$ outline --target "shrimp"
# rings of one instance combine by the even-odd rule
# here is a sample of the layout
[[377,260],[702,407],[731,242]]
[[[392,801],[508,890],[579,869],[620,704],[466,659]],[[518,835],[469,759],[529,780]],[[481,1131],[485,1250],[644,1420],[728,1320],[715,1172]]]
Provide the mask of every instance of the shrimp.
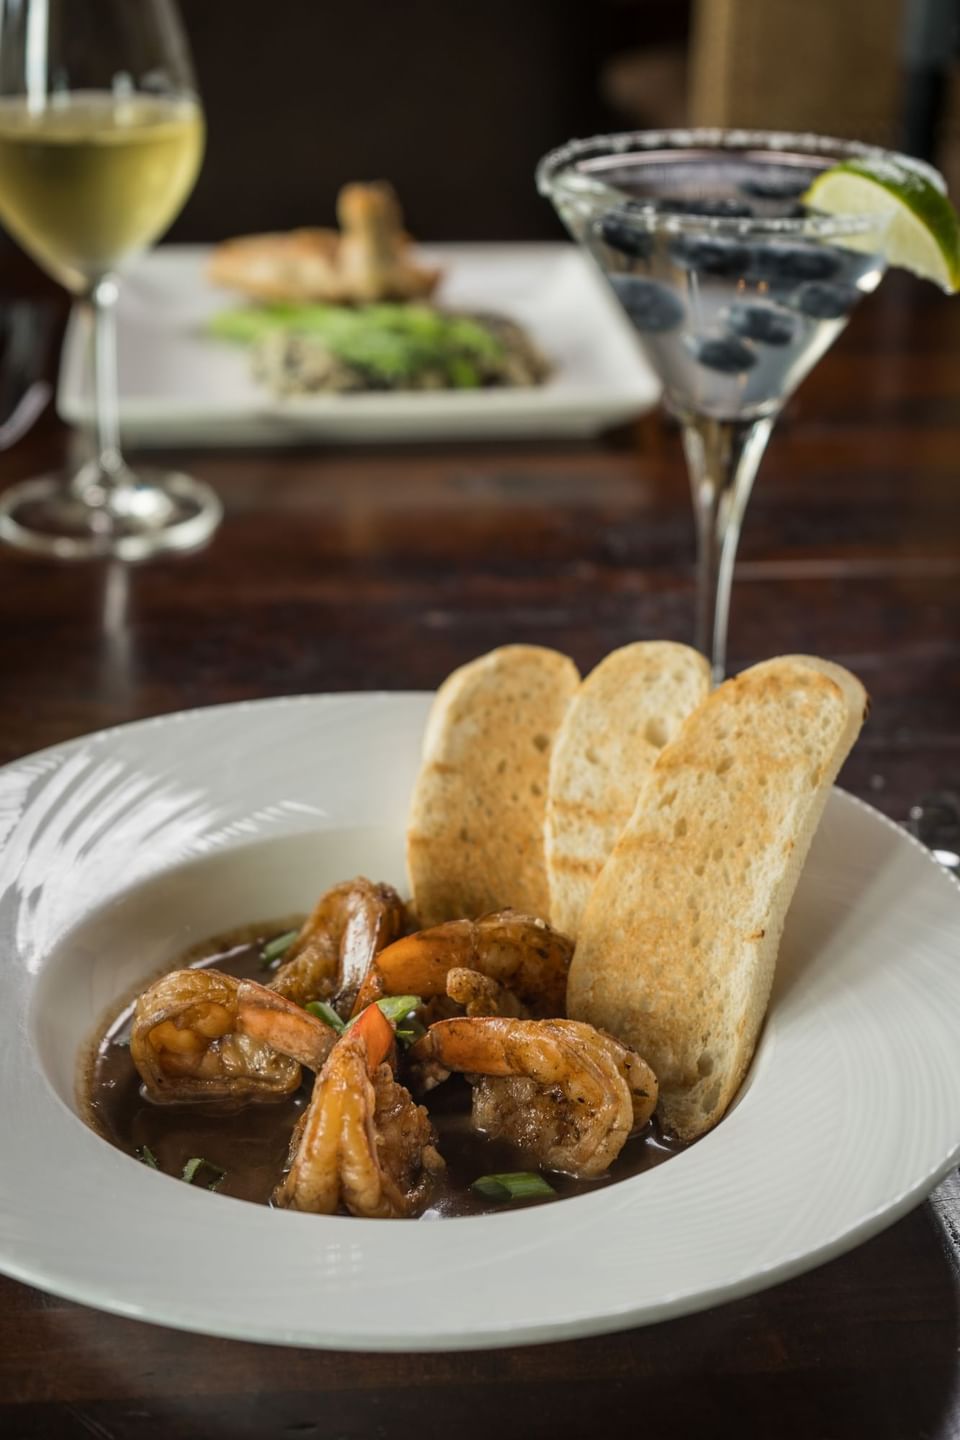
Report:
[[375,1004],[370,1006],[337,1042],[316,1081],[310,1105],[292,1136],[290,1168],[272,1196],[276,1206],[331,1215],[342,1205],[355,1217],[400,1218],[417,1214],[426,1204],[433,1175],[445,1167],[435,1147],[436,1135],[425,1109],[415,1104],[407,1091],[395,1081],[389,1060],[394,1044],[394,1028]]
[[[468,1016],[504,1016],[516,1018],[526,1018],[530,1013],[511,991],[489,976],[468,968],[459,967],[449,970],[446,979],[446,996]],[[437,1014],[434,1019],[449,1018],[450,1011],[445,1015]]]
[[[489,1005],[495,1014],[555,1016],[564,1012],[567,975],[574,944],[542,920],[507,910],[472,919],[454,920],[400,939],[379,952],[358,995],[357,1009],[384,995],[412,993],[426,998],[447,995],[460,1000],[477,1013],[490,1013]],[[478,972],[494,984],[481,987],[462,975],[462,971]]]
[[269,988],[299,1004],[334,998],[335,1008],[349,1015],[362,981],[375,955],[403,933],[407,919],[403,903],[394,888],[358,877],[327,890],[305,922]]
[[410,1049],[411,1058],[430,1067],[467,1072],[473,1086],[473,1127],[495,1138],[507,1138],[544,1166],[585,1179],[604,1174],[631,1134],[648,1122],[657,1101],[657,1079],[641,1057],[588,1024],[566,1020],[527,1021],[497,1017],[471,1018],[459,1017],[438,1022]]
[[335,1031],[289,1000],[252,981],[239,979],[213,969],[189,968],[168,973],[145,991],[136,1002],[129,1050],[150,1099],[159,1102],[214,1100],[262,1101],[280,1099],[293,1093],[300,1084],[301,1064],[319,1071],[335,1041]]

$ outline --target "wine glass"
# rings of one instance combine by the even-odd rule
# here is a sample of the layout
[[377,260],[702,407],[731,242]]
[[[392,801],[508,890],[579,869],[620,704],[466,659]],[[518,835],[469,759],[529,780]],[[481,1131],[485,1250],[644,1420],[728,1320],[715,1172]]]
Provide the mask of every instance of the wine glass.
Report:
[[0,538],[22,549],[66,559],[110,556],[136,561],[162,551],[191,549],[205,542],[222,517],[220,501],[208,486],[182,473],[130,469],[120,451],[117,394],[115,308],[118,294],[117,267],[156,240],[180,211],[195,182],[204,149],[204,122],[184,33],[173,0],[5,0],[0,9],[0,221],[41,266],[93,309],[95,456],[72,477],[48,476],[18,484],[0,496]]
[[890,220],[887,212],[834,215],[811,211],[800,199],[819,172],[849,158],[889,159],[945,189],[941,176],[919,162],[860,144],[812,136],[749,131],[686,130],[626,133],[572,142],[544,157],[537,170],[538,189],[551,200],[573,236],[594,256],[635,329],[645,355],[662,382],[664,403],[680,422],[694,505],[698,552],[696,645],[711,659],[715,681],[724,678],[730,592],[741,522],[762,455],[782,404],[841,332],[856,304],[880,282],[884,269],[884,238]]

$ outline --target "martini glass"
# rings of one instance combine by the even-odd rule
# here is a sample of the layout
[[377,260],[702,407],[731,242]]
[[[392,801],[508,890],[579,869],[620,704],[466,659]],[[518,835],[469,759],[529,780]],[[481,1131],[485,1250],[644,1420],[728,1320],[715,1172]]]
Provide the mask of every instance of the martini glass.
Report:
[[[887,213],[829,215],[809,210],[800,199],[818,173],[848,158],[885,158],[875,147],[814,136],[751,131],[685,130],[620,134],[575,141],[545,156],[537,170],[537,188],[551,200],[571,233],[595,258],[633,325],[647,359],[662,382],[664,404],[680,423],[692,491],[698,551],[696,644],[711,661],[715,682],[724,676],[730,593],[741,523],[755,476],[777,416],[784,403],[843,329],[855,307],[882,279]],[[944,188],[942,178],[927,166],[898,154],[896,162]]]

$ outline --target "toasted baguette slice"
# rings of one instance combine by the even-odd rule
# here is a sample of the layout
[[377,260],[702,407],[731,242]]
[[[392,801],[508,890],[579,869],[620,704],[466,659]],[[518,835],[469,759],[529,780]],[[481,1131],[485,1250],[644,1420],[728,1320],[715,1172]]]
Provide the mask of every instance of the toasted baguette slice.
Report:
[[862,724],[867,694],[854,676],[835,664],[799,655],[765,661],[720,686],[684,723],[676,740],[661,750],[636,809],[590,895],[569,977],[568,1015],[604,1028],[638,1051],[652,1067],[660,1084],[659,1112],[667,1131],[691,1141],[720,1121],[747,1071],[766,1011],[784,919],[831,785]]
[[439,689],[426,727],[422,765],[412,796],[407,841],[408,867],[415,909],[423,926],[512,906],[532,916],[546,917],[548,900],[543,834],[551,746],[580,677],[572,661],[554,650],[529,645],[512,645],[496,649],[453,672]]
[[639,791],[662,747],[675,737],[684,718],[706,697],[710,687],[710,668],[704,656],[687,646],[669,642],[636,642],[610,653],[586,678],[577,691],[557,735],[551,758],[545,837],[551,924],[575,938],[591,888],[635,807]]

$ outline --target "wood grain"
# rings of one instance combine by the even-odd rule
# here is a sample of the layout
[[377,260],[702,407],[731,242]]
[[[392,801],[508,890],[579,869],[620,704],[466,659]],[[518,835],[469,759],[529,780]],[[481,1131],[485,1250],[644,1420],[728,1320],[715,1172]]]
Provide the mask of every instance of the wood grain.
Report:
[[[56,566],[0,551],[0,763],[100,726],[198,704],[303,691],[434,686],[455,665],[497,644],[521,639],[566,649],[584,670],[615,646],[637,638],[690,639],[693,608],[693,537],[687,489],[674,427],[656,416],[596,443],[179,454],[168,457],[214,483],[228,507],[224,527],[205,553],[133,568]],[[621,1425],[646,1433],[824,1440],[861,1435],[901,1440],[959,1436],[960,1192],[955,1175],[925,1204],[880,1237],[818,1271],[716,1311],[617,1336],[488,1354],[369,1357],[284,1350],[179,1334],[107,1316],[0,1279],[0,1434],[13,1440],[281,1435],[363,1440],[423,1431],[461,1436],[584,1437]],[[778,651],[804,649],[840,660],[860,674],[873,696],[871,717],[842,781],[900,821],[921,792],[960,784],[960,306],[909,280],[891,276],[791,403],[772,441],[747,516],[733,600],[730,653],[736,669]],[[63,462],[69,437],[51,421],[0,460],[2,484]],[[570,1285],[586,1284],[590,1255],[571,1256]]]

